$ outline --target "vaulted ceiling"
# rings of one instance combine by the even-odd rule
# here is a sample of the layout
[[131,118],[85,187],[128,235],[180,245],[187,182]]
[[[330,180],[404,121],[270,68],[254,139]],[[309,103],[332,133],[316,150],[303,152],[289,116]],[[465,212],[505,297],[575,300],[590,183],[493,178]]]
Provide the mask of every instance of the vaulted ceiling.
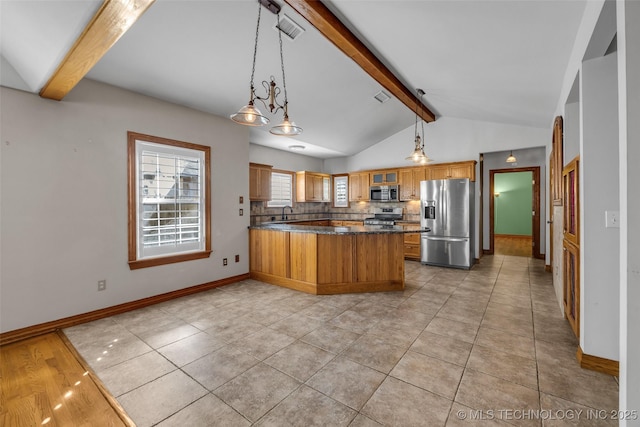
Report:
[[[569,57],[587,0],[511,1],[468,0],[464,1],[406,0],[335,0],[322,2],[411,94],[417,87],[425,90],[425,109],[436,115],[538,127],[550,128]],[[225,117],[247,104],[258,6],[256,0],[203,1],[156,0],[88,72],[85,77]],[[297,11],[309,1],[279,1],[283,12],[306,30],[295,41],[283,40],[284,58],[290,118],[305,129],[302,135],[292,138],[269,135],[267,128],[251,128],[251,142],[285,150],[291,145],[305,145],[304,154],[325,158],[353,155],[414,124],[415,112],[340,50]],[[0,85],[40,93],[103,2],[98,0],[0,0],[0,48],[1,60]],[[280,86],[282,81],[275,16],[263,8],[255,73],[257,91],[262,91],[261,82],[273,75]],[[374,97],[382,89],[392,98],[380,104]],[[267,114],[276,125],[282,116]]]

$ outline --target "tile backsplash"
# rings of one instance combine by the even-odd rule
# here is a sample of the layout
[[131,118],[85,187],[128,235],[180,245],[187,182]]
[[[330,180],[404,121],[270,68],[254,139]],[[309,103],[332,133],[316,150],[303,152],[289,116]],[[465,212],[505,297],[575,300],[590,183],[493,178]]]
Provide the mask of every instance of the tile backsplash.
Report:
[[[362,220],[369,217],[372,217],[374,208],[387,207],[403,207],[403,219],[410,221],[419,221],[420,212],[420,205],[419,201],[411,201],[409,202],[386,203],[376,202],[351,202],[349,208],[340,208],[332,207],[331,203],[295,203],[293,207],[293,214],[287,207],[286,215],[289,220],[295,220],[329,218],[351,220]],[[267,207],[265,202],[260,202],[252,201],[250,204],[251,211],[250,213],[251,225],[257,225],[264,222],[279,221],[282,219],[283,208]]]

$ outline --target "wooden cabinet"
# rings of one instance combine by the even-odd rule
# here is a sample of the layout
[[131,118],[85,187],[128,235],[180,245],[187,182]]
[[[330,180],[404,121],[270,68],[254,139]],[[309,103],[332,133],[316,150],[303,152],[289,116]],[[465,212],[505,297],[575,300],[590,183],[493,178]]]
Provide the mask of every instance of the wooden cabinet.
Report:
[[370,185],[393,185],[398,183],[398,178],[399,172],[396,168],[395,170],[388,170],[372,171],[369,173],[370,177]]
[[358,172],[356,173],[349,174],[349,201],[369,201],[370,197],[369,190],[369,172]]
[[458,162],[437,164],[426,167],[427,173],[427,179],[433,180],[438,179],[456,179],[467,178],[472,181],[476,181],[475,170],[476,161],[466,161],[464,162]]
[[250,163],[249,167],[250,175],[249,186],[250,184],[249,193],[249,197],[250,201],[269,201],[271,198],[271,180],[272,166],[254,163]]
[[363,221],[351,220],[344,220],[342,221],[341,221],[343,226],[361,226],[363,225]]
[[400,201],[419,200],[420,198],[420,181],[426,180],[426,169],[422,166],[417,168],[411,168],[401,169],[399,175],[399,190],[400,194],[399,197]]
[[330,201],[330,177],[328,174],[324,174],[313,172],[302,171],[300,172],[296,172],[296,202],[326,202]]
[[370,234],[366,233],[328,234],[252,228],[249,232],[249,262],[251,278],[273,284],[313,294],[323,295],[360,292],[403,291],[404,285],[403,233],[390,233]]
[[405,259],[420,260],[420,233],[405,233],[404,236],[404,255]]

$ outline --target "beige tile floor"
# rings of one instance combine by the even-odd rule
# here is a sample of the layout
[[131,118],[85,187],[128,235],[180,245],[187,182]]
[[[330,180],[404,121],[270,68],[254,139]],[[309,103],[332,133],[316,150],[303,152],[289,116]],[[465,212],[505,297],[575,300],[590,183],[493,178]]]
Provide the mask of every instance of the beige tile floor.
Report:
[[618,385],[614,377],[578,368],[575,356],[577,343],[555,300],[551,277],[540,260],[506,256],[486,256],[470,271],[431,267],[406,261],[406,288],[403,292],[314,296],[251,280],[67,329],[65,333],[138,426],[287,426],[400,426],[617,425],[602,415],[618,407]]

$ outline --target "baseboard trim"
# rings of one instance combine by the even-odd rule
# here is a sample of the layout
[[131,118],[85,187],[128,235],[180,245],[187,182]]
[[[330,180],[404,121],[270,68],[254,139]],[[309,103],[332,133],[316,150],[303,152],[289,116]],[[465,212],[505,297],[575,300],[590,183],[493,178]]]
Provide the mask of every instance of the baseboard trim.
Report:
[[619,362],[612,360],[603,358],[596,356],[585,354],[582,350],[580,346],[577,347],[576,357],[581,367],[585,369],[596,371],[614,376],[619,376]]
[[208,290],[251,278],[248,272],[244,274],[230,277],[162,294],[109,307],[85,313],[56,320],[23,328],[7,332],[0,334],[0,345],[3,345],[59,330],[65,328],[142,308],[159,303]]
[[552,272],[552,266],[550,265],[545,265],[545,271],[548,272]]
[[494,253],[495,252],[489,249],[483,249],[483,254],[486,255],[493,255]]

